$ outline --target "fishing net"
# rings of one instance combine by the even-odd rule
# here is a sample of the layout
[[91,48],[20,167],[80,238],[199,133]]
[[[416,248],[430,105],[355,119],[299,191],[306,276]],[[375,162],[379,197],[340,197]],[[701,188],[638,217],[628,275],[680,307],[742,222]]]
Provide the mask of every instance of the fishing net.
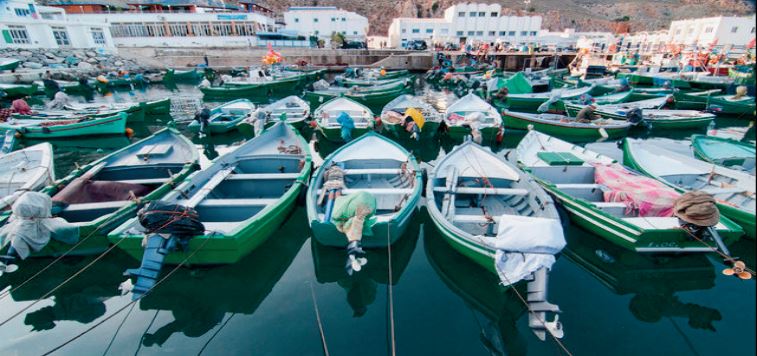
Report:
[[138,213],[138,219],[141,225],[145,228],[147,233],[151,233],[174,234],[184,236],[190,236],[203,235],[205,230],[197,212],[193,208],[180,205],[157,201],[153,201],[144,206]]
[[335,201],[331,221],[338,229],[348,235],[349,240],[359,240],[364,235],[372,236],[371,228],[376,222],[375,212],[377,205],[376,199],[372,194],[362,191],[350,195],[338,197]]

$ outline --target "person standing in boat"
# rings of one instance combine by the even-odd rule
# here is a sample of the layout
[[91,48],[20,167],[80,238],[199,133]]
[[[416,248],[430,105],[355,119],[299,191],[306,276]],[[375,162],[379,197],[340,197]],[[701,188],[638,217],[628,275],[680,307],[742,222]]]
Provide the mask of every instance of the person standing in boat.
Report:
[[209,126],[210,111],[207,105],[203,104],[202,108],[195,114],[194,120],[199,122],[200,126],[200,138],[208,133],[206,131]]

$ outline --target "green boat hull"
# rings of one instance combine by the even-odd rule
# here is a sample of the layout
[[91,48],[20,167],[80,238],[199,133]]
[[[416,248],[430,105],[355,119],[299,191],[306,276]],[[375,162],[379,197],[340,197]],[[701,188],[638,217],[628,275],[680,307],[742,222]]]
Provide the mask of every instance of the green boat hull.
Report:
[[374,93],[356,94],[358,95],[346,94],[342,95],[338,94],[323,93],[309,92],[305,92],[304,99],[306,101],[313,107],[317,107],[334,98],[342,96],[349,98],[367,107],[374,112],[381,112],[383,107],[398,96],[404,94],[412,93],[412,88],[407,87],[403,87],[396,90],[378,92]]
[[165,98],[165,99],[154,101],[144,103],[144,109],[146,115],[165,115],[170,114],[171,102],[171,98]]
[[[752,239],[755,239],[756,232],[755,221],[756,217],[755,214],[739,209],[729,205],[718,202],[717,206],[722,215],[730,219],[741,227],[746,236]],[[650,177],[654,177],[650,173],[643,169],[643,168],[634,157],[630,151],[628,143],[624,141],[623,148],[623,164],[632,168]],[[685,191],[675,186],[668,184],[670,186],[681,193],[685,193]],[[667,183],[663,181],[666,185]]]
[[[593,141],[603,138],[598,128],[582,127],[565,127],[560,125],[541,122],[535,122],[508,115],[506,112],[503,116],[504,125],[506,129],[525,130],[529,130],[531,125],[533,130],[560,138],[566,138],[584,141]],[[629,126],[622,128],[603,128],[609,139],[614,139],[624,137],[628,134]]]
[[[325,138],[329,141],[337,143],[345,143],[341,136],[341,128],[324,128],[318,125],[318,132]],[[372,128],[356,128],[352,130],[351,135],[353,139],[357,138],[370,131],[372,131]]]
[[[411,133],[407,132],[401,125],[384,123],[384,130],[388,136],[402,140],[413,140],[411,137]],[[441,124],[440,122],[426,122],[423,127],[420,134],[420,140],[432,139],[436,136],[438,131]]]
[[[452,127],[447,127],[447,136],[451,139],[455,141],[463,141],[465,137],[471,135],[471,129],[466,127],[458,126],[454,126]],[[500,127],[487,127],[482,129],[481,130],[482,138],[484,143],[491,143],[496,142],[497,136],[504,130]]]
[[726,99],[727,96],[715,96],[710,99],[707,109],[712,112],[716,113],[718,115],[735,116],[753,118],[756,114],[755,107],[756,109],[754,98],[750,100],[734,102]]
[[0,123],[0,132],[4,132],[8,130],[14,130],[20,134],[25,138],[56,138],[80,136],[125,134],[127,115],[126,113],[119,113],[118,115],[107,117],[95,118],[85,121],[72,124],[50,126],[45,129],[36,126],[30,127],[15,128],[11,126],[5,126]]
[[35,95],[39,90],[38,85],[34,83],[32,84],[17,84],[7,87],[0,88],[0,90],[4,91],[8,99],[9,98],[15,98]]
[[200,72],[196,69],[184,71],[181,71],[177,73],[175,69],[169,69],[163,77],[163,81],[172,82],[199,82],[203,78],[204,74]]
[[310,81],[307,75],[301,74],[295,76],[279,80],[273,80],[268,82],[246,85],[233,85],[218,87],[214,87],[200,88],[206,100],[219,99],[240,99],[238,98],[248,99],[256,103],[267,102],[273,99],[278,99],[299,93]]
[[[737,166],[742,166],[747,158],[755,159],[755,146],[750,144],[731,139],[712,136],[697,135],[693,135],[691,139],[692,147],[695,156],[701,160],[726,167]],[[731,156],[717,157],[713,157],[710,150],[706,146],[708,141],[727,147],[733,152]]]
[[444,225],[438,222],[431,216],[431,219],[436,229],[442,236],[445,241],[455,250],[492,273],[497,274],[497,273],[494,263],[494,251],[484,246],[474,244],[459,236],[444,227]]
[[[646,126],[654,130],[669,130],[674,129],[689,130],[705,128],[715,119],[711,116],[704,116],[702,117],[694,117],[686,119],[667,120],[647,118],[644,118],[644,124],[635,126],[638,127],[642,127]],[[623,121],[627,118],[623,115],[606,112],[597,111],[596,114],[603,118]],[[580,110],[581,106],[578,106],[569,104],[565,106],[567,115],[573,117],[577,115]]]
[[15,60],[17,61],[10,61],[3,64],[0,64],[0,71],[10,70],[14,70],[19,67],[19,66],[21,62],[20,60]]

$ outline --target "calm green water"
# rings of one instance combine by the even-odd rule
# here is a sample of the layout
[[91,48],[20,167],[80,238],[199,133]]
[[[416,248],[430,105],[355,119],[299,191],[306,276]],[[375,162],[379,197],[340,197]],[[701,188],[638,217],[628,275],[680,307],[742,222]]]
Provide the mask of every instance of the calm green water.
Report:
[[[239,263],[228,266],[180,269],[138,304],[124,310],[58,351],[62,355],[100,355],[166,354],[177,355],[323,355],[313,299],[315,295],[329,352],[333,355],[389,355],[393,342],[399,355],[561,354],[561,349],[551,340],[541,342],[529,330],[527,310],[511,289],[499,287],[497,277],[455,252],[440,236],[422,208],[408,232],[391,249],[391,262],[386,249],[370,251],[365,269],[351,278],[344,271],[344,251],[316,245],[309,237],[305,210],[300,206],[270,240]],[[621,249],[572,225],[566,232],[568,245],[550,273],[550,301],[561,306],[566,348],[576,355],[755,354],[755,283],[721,275],[724,266],[717,257],[703,255],[652,259]],[[46,352],[104,320],[131,300],[118,294],[123,269],[137,267],[139,262],[115,250],[92,267],[0,328],[0,355],[34,355]],[[0,321],[5,320],[44,295],[95,258],[67,258],[0,301]],[[55,143],[57,175],[61,178],[77,164],[85,163],[136,140],[121,137],[90,140],[68,140]],[[108,99],[125,100],[155,99],[170,96],[174,103],[174,119],[186,121],[199,103],[199,92],[189,86],[172,91],[158,87],[145,92],[119,93]],[[0,277],[0,288],[6,290],[23,282],[51,260],[27,260],[18,272]],[[195,141],[210,159],[246,138],[235,134]],[[439,145],[407,143],[422,161],[433,161],[452,145],[448,141]],[[755,267],[755,243],[746,239],[731,247],[733,253]],[[139,138],[166,125],[167,118],[147,125],[131,125]],[[615,143],[592,144],[592,148],[617,155]],[[504,147],[514,147],[520,136],[508,133]],[[394,339],[390,336],[390,299],[393,303]],[[746,122],[718,121],[723,126],[744,126]],[[335,148],[321,141],[320,149],[325,153]],[[672,138],[681,139],[692,133],[670,133]],[[523,293],[525,285],[516,286]]]

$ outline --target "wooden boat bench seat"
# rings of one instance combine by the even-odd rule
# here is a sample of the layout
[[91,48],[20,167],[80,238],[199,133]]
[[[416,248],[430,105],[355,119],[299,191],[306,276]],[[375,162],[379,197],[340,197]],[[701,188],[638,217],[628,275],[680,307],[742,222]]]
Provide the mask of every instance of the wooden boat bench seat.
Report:
[[624,202],[592,202],[592,204],[600,210],[611,215],[619,217],[626,217],[627,206]]
[[166,177],[163,177],[159,178],[150,178],[142,179],[122,180],[118,180],[119,182],[132,184],[151,185],[161,185],[169,181],[172,178]]
[[[413,193],[414,189],[410,188],[364,188],[352,189],[348,188],[346,189],[342,189],[341,192],[342,195],[346,195],[353,194],[359,192],[365,192],[369,193],[373,195],[404,195]],[[323,192],[320,188],[317,192],[318,196]]]
[[[464,215],[456,215],[452,218],[453,223],[471,223],[484,224],[490,221],[482,215]],[[495,223],[498,223],[502,216],[491,216]]]
[[249,207],[256,207],[265,206],[276,203],[278,199],[257,198],[259,199],[206,199],[202,201],[198,204],[198,207],[203,208],[230,207],[240,208]]
[[84,211],[97,210],[114,209],[118,209],[131,203],[133,201],[127,200],[122,201],[116,201],[98,202],[90,203],[70,204],[63,210],[67,213],[71,213]]
[[402,173],[402,169],[384,168],[376,168],[372,169],[345,169],[345,175],[365,175],[369,174],[382,175],[398,175]]
[[300,173],[242,173],[238,174],[233,174],[224,179],[228,181],[235,180],[261,180],[284,179],[289,179],[293,180],[299,177]]
[[451,189],[444,187],[435,187],[433,192],[437,192],[451,194],[474,194],[497,195],[519,195],[524,196],[529,194],[528,190],[524,189],[510,188],[496,188],[474,187],[455,187]]

